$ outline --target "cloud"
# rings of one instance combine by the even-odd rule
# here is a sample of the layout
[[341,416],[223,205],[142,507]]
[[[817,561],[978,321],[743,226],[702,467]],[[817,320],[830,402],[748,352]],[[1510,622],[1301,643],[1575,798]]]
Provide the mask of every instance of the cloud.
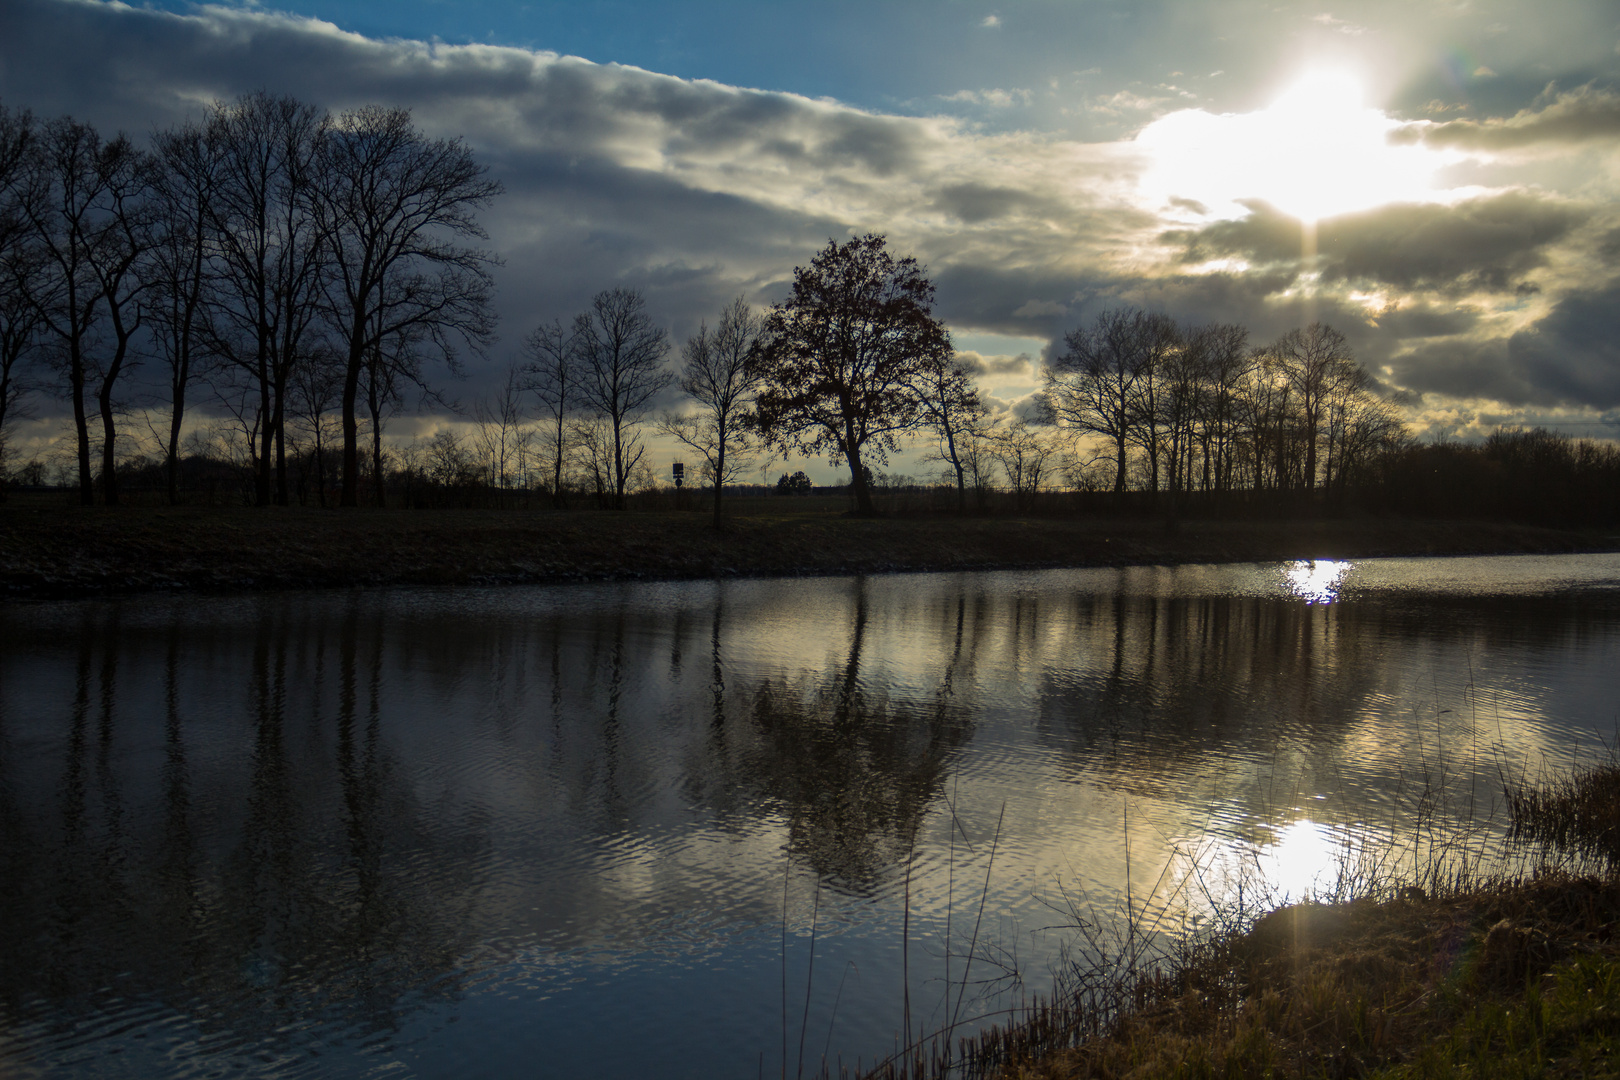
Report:
[[970,349],[955,352],[955,361],[976,376],[1023,376],[1034,377],[1034,359],[1027,353],[1020,353],[1016,355],[996,355],[986,356]]
[[1557,302],[1547,316],[1528,329],[1513,335],[1508,342],[1510,369],[1531,392],[1525,396],[1538,403],[1573,405],[1610,409],[1620,406],[1620,339],[1616,333],[1617,314],[1620,310],[1620,283],[1611,283],[1605,287],[1574,292]]
[[1352,37],[1360,36],[1369,32],[1368,28],[1336,17],[1328,13],[1321,13],[1312,17],[1312,21],[1337,33]]
[[1612,410],[1620,405],[1620,348],[1616,312],[1620,310],[1620,281],[1564,295],[1546,314],[1524,329],[1500,339],[1464,334],[1426,342],[1391,359],[1394,380],[1409,390],[1426,393],[1442,400],[1470,399],[1504,404],[1509,414],[1514,409]]
[[[871,230],[888,234],[892,250],[921,258],[937,288],[936,312],[958,333],[981,332],[1056,342],[1106,308],[1135,304],[1191,323],[1242,322],[1259,343],[1314,317],[1344,328],[1365,363],[1388,366],[1391,394],[1496,395],[1501,402],[1559,400],[1584,392],[1608,400],[1613,356],[1602,346],[1605,311],[1611,338],[1620,342],[1620,318],[1600,267],[1620,250],[1620,226],[1600,177],[1578,200],[1532,189],[1483,193],[1449,204],[1391,206],[1320,222],[1317,293],[1302,297],[1299,223],[1257,203],[1239,220],[1173,230],[1141,191],[1142,151],[1130,142],[1086,143],[1053,134],[987,131],[951,116],[898,116],[793,94],[760,91],[524,49],[367,39],[322,22],[246,8],[200,7],[181,15],[90,0],[8,0],[0,40],[0,99],[47,116],[65,112],[141,135],[197,112],[210,101],[263,87],[339,109],[375,102],[408,107],[426,132],[464,138],[508,191],[481,217],[506,264],[497,273],[505,339],[492,358],[504,362],[534,322],[579,311],[600,288],[641,288],[652,312],[679,341],[739,293],[761,306],[786,295],[793,271],[829,241]],[[1614,95],[1591,89],[1556,95],[1511,119],[1408,126],[1408,139],[1598,138]],[[1119,85],[1085,103],[1138,122],[1165,103]],[[978,356],[988,378],[1022,378],[1039,358]],[[1023,91],[970,91],[954,96],[961,105],[1017,104]],[[465,400],[478,396],[495,366],[474,365],[474,379],[451,393]],[[1208,207],[1183,201],[1175,215],[1207,217]]]
[[1172,100],[1161,96],[1143,96],[1127,90],[1120,90],[1111,95],[1089,101],[1086,106],[1089,111],[1111,116],[1126,113],[1150,113],[1158,110]]
[[997,14],[989,14],[981,21],[980,26],[984,28],[999,28],[1003,23]]
[[941,100],[982,106],[999,109],[1009,108],[1015,105],[1029,105],[1034,97],[1029,89],[1019,89],[1009,90],[993,88],[981,90],[963,90],[947,95],[941,95]]
[[1468,119],[1410,124],[1391,133],[1391,142],[1423,144],[1432,148],[1468,151],[1507,151],[1548,144],[1565,146],[1598,140],[1620,139],[1620,93],[1589,85],[1558,94],[1551,85],[1546,92],[1553,100],[1542,108],[1521,110],[1512,117],[1477,120]]
[[940,188],[931,205],[936,209],[964,223],[972,225],[1022,214],[1062,216],[1062,208],[1051,201],[1027,190],[975,182],[944,185]]
[[1049,316],[1060,317],[1068,314],[1068,306],[1052,301],[1031,299],[1012,312],[1015,317],[1038,317]]
[[[1563,200],[1528,192],[1510,192],[1461,201],[1456,204],[1398,204],[1324,220],[1317,225],[1319,269],[1327,280],[1370,280],[1403,288],[1512,292],[1522,283],[1523,275],[1546,264],[1550,248],[1567,238],[1590,218],[1590,210]],[[1167,232],[1164,239],[1184,247],[1184,261],[1197,262],[1217,255],[1238,256],[1260,263],[1302,265],[1303,236],[1300,222],[1263,203],[1250,203],[1247,217],[1213,224],[1200,230]]]

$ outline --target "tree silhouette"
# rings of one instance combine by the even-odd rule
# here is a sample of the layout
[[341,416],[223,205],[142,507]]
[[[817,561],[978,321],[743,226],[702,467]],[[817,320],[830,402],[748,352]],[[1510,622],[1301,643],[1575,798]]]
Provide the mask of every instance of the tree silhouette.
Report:
[[141,295],[148,287],[141,264],[153,243],[148,159],[122,134],[105,141],[92,126],[64,117],[44,124],[24,161],[20,207],[43,269],[29,298],[66,369],[74,413],[81,504],[94,503],[86,393],[94,386],[102,424],[102,480],[104,501],[117,504],[115,386],[131,354],[131,343],[142,325]]
[[624,509],[627,484],[644,451],[636,430],[657,394],[668,386],[673,377],[661,364],[669,346],[667,331],[652,322],[639,291],[615,289],[598,293],[590,310],[576,317],[574,334],[583,364],[580,394],[583,404],[606,423],[611,441],[610,466],[614,509]]
[[945,326],[930,314],[935,290],[914,258],[895,259],[887,250],[884,236],[869,234],[840,245],[833,240],[807,267],[796,267],[792,295],[772,308],[766,323],[767,345],[758,355],[756,370],[762,383],[756,407],[760,430],[769,444],[807,456],[828,455],[834,463],[848,462],[859,515],[875,514],[862,457],[886,464],[886,452],[899,450],[897,436],[918,427],[924,416],[916,388],[928,372],[948,363],[953,353]]
[[503,190],[460,140],[429,139],[415,128],[406,110],[365,107],[339,115],[320,144],[317,208],[333,262],[327,296],[347,364],[343,393],[343,473],[340,506],[357,506],[359,462],[357,409],[365,368],[390,342],[420,342],[453,363],[455,338],[481,349],[494,338],[489,267],[497,261],[492,254],[454,242],[462,238],[487,238],[473,213]]
[[722,313],[717,327],[711,332],[705,324],[682,346],[683,364],[678,385],[698,405],[695,414],[668,417],[661,426],[669,434],[704,456],[707,468],[714,481],[714,528],[723,528],[722,499],[724,484],[738,472],[738,461],[749,448],[748,433],[743,421],[747,405],[758,383],[751,363],[763,331],[763,320],[750,309],[744,297],[738,296]]

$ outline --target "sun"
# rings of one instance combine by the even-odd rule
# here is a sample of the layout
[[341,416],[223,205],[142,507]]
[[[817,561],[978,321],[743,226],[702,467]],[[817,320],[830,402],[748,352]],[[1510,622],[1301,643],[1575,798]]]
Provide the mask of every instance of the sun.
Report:
[[1266,108],[1246,114],[1215,114],[1192,109],[1169,114],[1146,127],[1135,140],[1150,162],[1143,180],[1143,194],[1162,205],[1176,199],[1196,201],[1218,217],[1242,216],[1244,201],[1261,200],[1305,223],[1396,202],[1420,201],[1434,197],[1433,179],[1445,158],[1421,146],[1392,144],[1388,135],[1402,123],[1367,105],[1361,83],[1347,71],[1323,68],[1311,71],[1287,88]]

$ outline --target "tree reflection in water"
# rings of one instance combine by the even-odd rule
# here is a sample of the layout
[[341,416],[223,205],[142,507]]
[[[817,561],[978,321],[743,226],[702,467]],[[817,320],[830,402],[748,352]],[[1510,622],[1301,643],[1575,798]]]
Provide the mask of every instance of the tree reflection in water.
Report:
[[972,736],[971,712],[952,694],[952,678],[961,653],[960,635],[933,700],[894,699],[880,681],[863,678],[862,661],[869,611],[865,581],[857,582],[848,653],[842,669],[824,676],[810,673],[759,680],[746,693],[756,746],[749,771],[737,779],[765,797],[764,806],[777,809],[787,817],[789,851],[834,886],[859,891],[902,859],[943,787],[949,755]]
[[[361,1030],[391,1030],[403,1012],[456,994],[471,941],[464,911],[476,890],[482,842],[475,831],[424,827],[424,809],[399,778],[377,702],[385,641],[380,623],[360,634],[358,611],[348,611],[337,638],[337,716],[318,707],[289,717],[289,664],[313,662],[317,682],[328,657],[283,619],[263,618],[249,647],[251,751],[243,784],[217,778],[200,798],[188,733],[209,740],[210,719],[188,717],[181,684],[188,632],[176,624],[161,635],[161,757],[144,746],[146,731],[119,731],[122,716],[140,712],[144,679],[120,683],[121,667],[153,660],[139,636],[120,636],[116,606],[103,619],[90,612],[82,628],[61,771],[53,798],[58,818],[20,810],[11,796],[20,778],[6,775],[0,895],[0,998],[13,1018],[36,1013],[38,996],[56,1002],[55,1024],[93,1015],[111,1000],[159,1002],[224,1038],[224,1048],[276,1044],[303,1025],[333,1022]],[[415,873],[414,859],[434,862],[433,875]]]
[[[778,1043],[783,974],[810,1004],[809,1039],[864,1056],[892,1050],[908,990],[918,1023],[948,1023],[982,889],[986,907],[976,951],[1005,944],[1037,976],[1062,948],[1027,932],[1053,922],[1043,891],[1061,877],[1106,900],[1124,889],[1127,838],[1135,898],[1152,891],[1171,844],[1217,832],[1256,851],[1278,840],[1335,839],[1362,818],[1339,793],[1383,799],[1414,769],[1479,743],[1482,714],[1506,759],[1538,761],[1572,741],[1554,715],[1610,731],[1620,605],[1616,592],[1360,596],[1350,572],[1330,603],[1309,603],[1283,590],[1281,570],[1228,571],[1195,568],[1041,574],[160,600],[0,609],[0,1066],[64,1068],[112,1048],[172,1070],[292,1072],[354,1066],[362,1043],[425,1075],[454,1075],[456,1055],[479,1053],[517,1072],[544,1050],[560,1067],[636,1076],[679,1056],[701,1074],[754,1072],[761,1044]],[[821,929],[810,979],[808,927],[818,909]],[[1006,817],[993,875],[988,860],[1003,803]],[[1494,758],[1464,782],[1495,783]],[[975,960],[973,983],[998,973]]]

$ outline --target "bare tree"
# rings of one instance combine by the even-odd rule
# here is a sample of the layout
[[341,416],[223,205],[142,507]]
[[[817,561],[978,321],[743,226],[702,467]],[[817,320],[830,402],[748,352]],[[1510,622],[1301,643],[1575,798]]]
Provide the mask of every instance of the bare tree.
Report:
[[417,130],[405,110],[366,107],[344,113],[333,122],[320,146],[317,208],[323,234],[333,253],[327,295],[333,325],[344,347],[347,363],[342,404],[344,436],[341,506],[358,506],[358,406],[362,375],[381,344],[407,334],[454,365],[458,340],[479,351],[493,339],[490,267],[498,260],[485,250],[460,245],[459,240],[488,238],[474,214],[502,190],[460,140],[431,140]]
[[426,449],[426,472],[431,481],[446,489],[453,489],[467,487],[478,479],[479,472],[466,451],[462,438],[449,429],[441,429],[434,434]]
[[710,334],[705,323],[682,347],[683,364],[679,379],[680,388],[697,404],[696,414],[666,417],[661,426],[664,431],[702,455],[714,484],[714,528],[723,528],[722,499],[724,486],[741,474],[740,462],[751,446],[745,420],[746,411],[759,381],[752,364],[764,330],[764,319],[752,311],[743,296],[738,296],[722,313],[716,329]]
[[1189,334],[1177,334],[1175,347],[1164,354],[1158,365],[1157,379],[1159,414],[1162,425],[1162,440],[1166,461],[1172,520],[1182,512],[1186,496],[1193,486],[1194,459],[1199,447],[1198,430],[1205,413],[1205,401],[1209,383],[1209,356],[1204,335],[1196,332]]
[[1050,466],[1058,448],[1047,434],[1020,417],[992,432],[988,440],[990,454],[1000,463],[1014,494],[1016,508],[1021,514],[1033,509],[1035,498],[1048,474]]
[[316,326],[321,309],[323,277],[328,253],[323,223],[315,216],[315,162],[327,122],[323,111],[289,97],[259,91],[213,108],[208,116],[204,151],[216,156],[212,192],[205,204],[217,256],[214,260],[209,344],[253,389],[262,418],[256,425],[255,502],[260,506],[288,501],[283,431],[288,383]]
[[475,402],[473,440],[489,483],[497,493],[497,505],[504,507],[506,494],[511,489],[515,471],[521,472],[521,460],[531,433],[524,428],[527,418],[523,403],[523,380],[518,367],[512,364],[501,387],[487,400]]
[[1219,499],[1233,486],[1238,450],[1238,396],[1253,366],[1252,355],[1247,347],[1248,329],[1236,324],[1213,324],[1196,329],[1191,336],[1192,347],[1201,354],[1205,383],[1199,430],[1203,469],[1202,490],[1213,491]]
[[669,346],[667,331],[652,322],[639,291],[615,289],[598,293],[589,311],[576,317],[575,332],[583,365],[581,399],[586,408],[606,422],[611,446],[611,474],[612,506],[624,510],[626,486],[644,450],[637,428],[657,396],[674,378],[662,365]]
[[41,314],[31,299],[45,265],[36,246],[27,243],[27,220],[20,202],[19,182],[24,160],[34,136],[33,120],[27,112],[12,112],[0,104],[0,480],[6,475],[6,453],[9,433],[17,421],[25,417],[24,396],[33,388],[24,375],[24,361],[40,344]]
[[1158,313],[1137,312],[1132,322],[1134,354],[1136,368],[1127,437],[1146,454],[1148,473],[1147,489],[1156,504],[1162,472],[1161,461],[1166,449],[1166,399],[1170,396],[1167,382],[1170,359],[1180,351],[1182,346],[1180,329],[1170,316]]
[[[38,347],[41,324],[38,311],[30,301],[19,280],[27,281],[28,272],[17,267],[17,263],[28,257],[24,252],[0,252],[0,482],[5,477],[7,468],[7,453],[11,432],[18,421],[29,418],[34,412],[25,398],[34,388],[23,363]],[[4,497],[0,486],[0,498]]]
[[95,501],[85,396],[93,384],[102,423],[102,483],[105,502],[117,504],[116,385],[131,358],[130,345],[142,322],[139,299],[146,287],[138,267],[151,245],[148,193],[149,170],[144,156],[123,134],[105,142],[92,126],[65,117],[44,124],[24,160],[19,205],[44,268],[28,297],[64,366],[74,413],[81,504]]
[[560,319],[537,326],[526,338],[524,344],[526,388],[535,394],[541,404],[543,416],[542,442],[549,468],[553,507],[561,508],[564,504],[564,475],[569,449],[570,419],[580,404],[580,381],[583,375],[578,341],[573,324],[565,328]]
[[1054,359],[1046,374],[1047,393],[1055,416],[1077,432],[1103,437],[1113,445],[1115,457],[1114,494],[1121,495],[1126,487],[1127,449],[1134,439],[1138,384],[1143,372],[1142,332],[1147,315],[1138,309],[1110,309],[1097,314],[1090,328],[1072,330],[1065,338],[1065,351]]
[[221,143],[209,126],[190,123],[158,134],[154,140],[153,185],[158,230],[150,267],[154,288],[150,306],[158,352],[168,370],[170,409],[168,431],[163,437],[167,494],[171,506],[179,500],[179,455],[188,389],[199,376],[204,350],[206,306],[211,276],[211,254],[218,249],[219,239],[215,225],[216,197],[221,175]]
[[[579,452],[578,462],[582,483],[594,493],[597,505],[601,510],[615,506],[614,448],[611,425],[605,416],[589,415],[574,420],[570,439]],[[639,460],[639,448],[634,457]]]
[[300,431],[307,441],[315,475],[318,503],[323,508],[327,506],[327,494],[329,486],[331,446],[341,438],[341,429],[335,427],[336,409],[341,394],[342,373],[335,356],[317,353],[295,367],[291,380],[288,418]]
[[968,464],[965,459],[969,443],[975,438],[989,410],[971,381],[971,373],[957,362],[928,365],[920,375],[915,389],[922,409],[923,422],[937,439],[932,458],[948,465],[953,470],[958,496],[958,511],[966,510],[966,481]]
[[1323,436],[1328,404],[1343,381],[1355,378],[1358,370],[1344,334],[1324,324],[1314,323],[1302,330],[1296,329],[1285,334],[1271,349],[1286,376],[1301,423],[1300,440],[1305,457],[1298,483],[1307,490],[1314,489],[1317,479],[1318,446]]

